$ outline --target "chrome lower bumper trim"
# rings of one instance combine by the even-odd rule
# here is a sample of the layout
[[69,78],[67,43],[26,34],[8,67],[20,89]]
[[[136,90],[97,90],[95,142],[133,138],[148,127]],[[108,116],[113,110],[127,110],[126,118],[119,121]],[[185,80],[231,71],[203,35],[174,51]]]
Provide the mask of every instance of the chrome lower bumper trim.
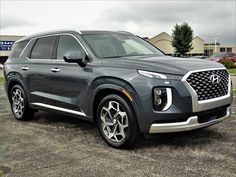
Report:
[[149,133],[161,133],[176,132],[187,131],[196,129],[209,126],[220,122],[231,116],[231,109],[229,106],[227,109],[227,114],[223,117],[203,123],[198,123],[198,116],[193,116],[188,118],[188,120],[184,122],[168,123],[162,123],[156,124],[156,123],[151,125],[151,127],[149,131]]

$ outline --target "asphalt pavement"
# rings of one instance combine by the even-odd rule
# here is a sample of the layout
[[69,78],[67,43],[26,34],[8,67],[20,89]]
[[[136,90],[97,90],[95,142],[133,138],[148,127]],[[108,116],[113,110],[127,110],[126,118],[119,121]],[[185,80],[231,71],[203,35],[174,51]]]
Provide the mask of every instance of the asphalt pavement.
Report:
[[[101,137],[95,125],[90,123],[73,118],[45,112],[38,112],[32,121],[24,122],[14,120],[10,112],[9,105],[2,87],[0,87],[0,176],[5,175],[9,177],[54,177],[63,176],[67,177],[90,176],[99,176],[104,177],[109,176],[147,176],[179,176],[183,177],[192,176],[198,176],[236,177],[236,118],[235,114],[230,118],[221,123],[204,129],[187,132],[164,134],[159,134],[147,139],[140,138],[133,149],[125,150],[120,150],[114,149],[106,144]],[[236,99],[233,104],[233,111],[236,112]]]

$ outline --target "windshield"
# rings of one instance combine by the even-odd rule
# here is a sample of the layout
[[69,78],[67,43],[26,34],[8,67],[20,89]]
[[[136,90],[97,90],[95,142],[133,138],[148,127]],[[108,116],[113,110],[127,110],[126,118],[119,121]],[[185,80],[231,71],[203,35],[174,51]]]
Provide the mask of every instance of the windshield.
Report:
[[97,57],[102,58],[115,58],[124,57],[135,56],[150,55],[154,55],[161,56],[164,54],[161,52],[156,48],[147,42],[135,36],[122,34],[84,34],[83,36],[86,41],[89,45]]
[[224,55],[224,53],[216,53],[212,55],[211,54],[210,58],[222,58]]

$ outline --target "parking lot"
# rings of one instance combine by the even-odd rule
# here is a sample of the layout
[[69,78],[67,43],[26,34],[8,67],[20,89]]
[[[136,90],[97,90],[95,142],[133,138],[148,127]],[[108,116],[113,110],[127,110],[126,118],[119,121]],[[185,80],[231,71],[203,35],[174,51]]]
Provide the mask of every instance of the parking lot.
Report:
[[95,125],[90,123],[73,118],[39,111],[31,122],[23,122],[17,121],[12,118],[7,100],[2,86],[0,89],[0,175],[29,177],[46,176],[129,176],[216,176],[232,177],[236,175],[236,116],[233,116],[224,122],[205,129],[194,131],[181,133],[163,134],[156,135],[145,140],[141,138],[132,150],[119,150],[109,147],[102,139]]

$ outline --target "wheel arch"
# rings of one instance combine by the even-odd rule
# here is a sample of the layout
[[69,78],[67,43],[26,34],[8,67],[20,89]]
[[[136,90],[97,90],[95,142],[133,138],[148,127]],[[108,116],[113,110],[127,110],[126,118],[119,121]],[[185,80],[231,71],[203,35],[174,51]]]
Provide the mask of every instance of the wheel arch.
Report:
[[131,108],[134,113],[138,123],[138,127],[140,131],[139,124],[140,114],[136,100],[134,97],[134,95],[132,95],[133,100],[132,101],[121,91],[126,90],[126,91],[128,90],[131,91],[125,87],[123,87],[118,85],[112,84],[104,84],[102,85],[101,85],[94,90],[90,105],[92,105],[90,108],[90,113],[91,111],[94,122],[96,122],[96,113],[99,102],[106,96],[110,94],[115,94],[120,96],[125,99],[125,100],[129,102],[129,104],[133,107]]
[[16,85],[20,85],[25,92],[25,90],[24,85],[22,81],[20,79],[16,78],[10,78],[7,82],[6,88],[8,99],[10,95],[10,92],[13,86]]

